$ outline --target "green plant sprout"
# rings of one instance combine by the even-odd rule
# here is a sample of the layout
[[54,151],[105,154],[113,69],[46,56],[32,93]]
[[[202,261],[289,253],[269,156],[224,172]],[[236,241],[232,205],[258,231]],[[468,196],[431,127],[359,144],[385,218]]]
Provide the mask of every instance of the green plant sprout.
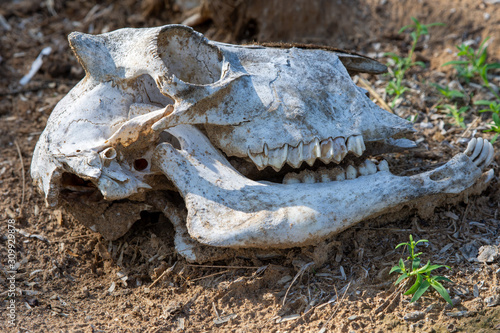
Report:
[[452,117],[455,123],[455,124],[465,129],[466,127],[465,123],[464,122],[464,116],[463,114],[471,108],[468,106],[463,106],[459,108],[458,108],[456,104],[452,105],[447,104],[439,107],[449,110],[448,111],[447,116]]
[[421,36],[425,35],[429,35],[428,29],[433,26],[442,26],[445,24],[441,23],[422,24],[414,17],[412,17],[413,24],[407,25],[401,28],[398,33],[401,33],[409,29],[413,29],[410,35],[412,39],[412,44],[408,54],[406,57],[401,57],[394,53],[385,53],[385,56],[389,56],[394,62],[394,68],[389,68],[390,74],[392,78],[389,82],[386,88],[386,92],[390,95],[395,95],[395,97],[391,103],[391,107],[395,107],[395,101],[409,89],[403,85],[403,80],[406,73],[410,68],[417,65],[425,68],[425,63],[420,61],[414,62],[412,60],[417,44]]
[[457,99],[466,97],[465,96],[464,93],[460,92],[459,90],[455,90],[451,89],[448,87],[444,87],[434,83],[431,83],[431,85],[437,89],[441,94],[442,95],[449,100]]
[[493,95],[495,100],[492,101],[484,100],[475,101],[474,105],[486,106],[486,108],[479,110],[480,113],[485,112],[491,112],[493,122],[489,124],[490,128],[484,132],[494,132],[496,133],[490,143],[494,143],[500,135],[500,96],[498,92],[488,80],[488,71],[494,69],[500,69],[500,63],[487,63],[487,47],[486,43],[490,37],[487,37],[480,45],[478,50],[474,50],[470,45],[463,44],[457,47],[458,51],[457,56],[461,57],[465,60],[458,60],[447,62],[442,66],[453,65],[459,75],[467,83],[476,76],[480,77],[482,86],[488,89]]
[[408,246],[411,255],[406,259],[411,263],[409,269],[406,268],[404,260],[401,258],[397,266],[395,266],[391,269],[390,274],[396,272],[401,274],[396,281],[395,286],[407,279],[415,282],[413,284],[403,295],[413,295],[413,296],[410,302],[415,302],[426,292],[429,287],[433,287],[449,304],[453,305],[453,304],[447,291],[439,281],[453,282],[444,276],[435,276],[431,275],[432,271],[439,268],[445,267],[449,269],[449,266],[441,265],[431,265],[429,260],[424,266],[420,267],[421,263],[420,256],[422,252],[415,253],[416,244],[427,242],[429,240],[422,239],[416,242],[413,240],[413,236],[409,235],[410,242],[398,244],[395,248],[396,249],[402,246]]
[[486,43],[491,37],[487,37],[480,45],[478,50],[476,51],[469,45],[463,44],[457,47],[458,51],[457,56],[465,58],[467,60],[458,60],[447,62],[442,66],[453,65],[457,71],[458,75],[464,79],[467,84],[468,82],[477,75],[481,78],[483,85],[489,89],[499,100],[500,98],[498,95],[490,86],[487,75],[489,69],[500,69],[500,63],[487,63],[487,48]]
[[496,141],[500,134],[500,102],[498,101],[479,100],[473,104],[478,105],[487,106],[487,108],[479,110],[478,112],[482,113],[483,112],[489,112],[493,113],[491,114],[493,122],[489,124],[490,128],[490,129],[484,131],[487,132],[494,132],[496,133],[491,142],[492,144]]

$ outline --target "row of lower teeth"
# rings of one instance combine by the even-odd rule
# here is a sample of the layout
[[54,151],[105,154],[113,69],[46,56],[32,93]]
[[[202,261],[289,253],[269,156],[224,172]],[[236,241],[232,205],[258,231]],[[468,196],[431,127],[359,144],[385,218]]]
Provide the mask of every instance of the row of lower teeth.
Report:
[[274,149],[270,149],[264,143],[263,152],[254,154],[248,151],[248,156],[260,171],[270,165],[274,170],[279,171],[287,163],[294,168],[298,168],[304,161],[311,166],[312,166],[318,158],[326,164],[331,162],[340,163],[349,151],[357,156],[361,156],[366,149],[362,135],[354,135],[346,139],[342,137],[330,138],[320,141],[317,138],[310,142],[305,144],[302,141],[296,148],[287,144],[280,148]]
[[360,176],[372,175],[378,171],[388,171],[389,167],[387,161],[383,160],[376,164],[376,161],[366,160],[357,167],[350,165],[345,168],[338,166],[334,168],[321,168],[316,171],[304,170],[299,173],[290,173],[286,174],[283,180],[283,184],[306,183],[312,183],[336,181],[354,179]]

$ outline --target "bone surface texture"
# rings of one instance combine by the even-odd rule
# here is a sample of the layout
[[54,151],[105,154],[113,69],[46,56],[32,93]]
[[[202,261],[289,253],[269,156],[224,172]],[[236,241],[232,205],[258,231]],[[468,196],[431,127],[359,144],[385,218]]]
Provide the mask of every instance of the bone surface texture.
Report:
[[50,206],[63,205],[84,224],[109,239],[120,238],[139,217],[141,210],[161,211],[172,221],[177,233],[175,243],[180,253],[190,261],[202,261],[192,246],[236,248],[284,248],[314,244],[364,220],[399,211],[405,206],[418,209],[427,200],[431,205],[439,197],[456,197],[475,187],[487,184],[494,175],[488,168],[494,157],[493,145],[481,138],[472,138],[467,148],[438,169],[407,177],[394,176],[384,158],[372,156],[395,150],[405,151],[416,146],[409,138],[413,130],[410,123],[377,107],[351,79],[349,73],[365,67],[383,70],[384,66],[371,59],[356,55],[317,49],[263,47],[256,45],[239,46],[210,41],[190,28],[182,25],[169,25],[157,28],[123,29],[101,35],[71,34],[68,42],[87,74],[54,109],[35,149],[31,174]]

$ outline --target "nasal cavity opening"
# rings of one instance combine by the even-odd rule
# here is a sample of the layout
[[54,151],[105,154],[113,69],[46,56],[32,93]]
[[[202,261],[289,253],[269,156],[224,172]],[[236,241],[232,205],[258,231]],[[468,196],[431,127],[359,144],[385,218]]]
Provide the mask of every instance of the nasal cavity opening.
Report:
[[177,28],[168,28],[160,33],[157,40],[158,54],[166,66],[170,75],[174,75],[183,81],[188,83],[201,85],[214,83],[221,79],[222,67],[223,56],[217,47],[208,44],[207,40],[200,35],[187,28],[175,27]]
[[139,158],[141,159],[136,159],[134,162],[134,169],[138,171],[142,171],[146,169],[147,168],[149,164],[147,160],[143,158]]

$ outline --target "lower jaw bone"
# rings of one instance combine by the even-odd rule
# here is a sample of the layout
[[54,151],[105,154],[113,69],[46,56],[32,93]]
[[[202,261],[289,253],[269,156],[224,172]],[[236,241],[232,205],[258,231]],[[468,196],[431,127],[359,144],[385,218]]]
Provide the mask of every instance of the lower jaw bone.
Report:
[[188,125],[181,125],[168,130],[180,141],[182,149],[178,150],[167,143],[159,145],[156,150],[153,162],[173,181],[183,197],[188,211],[187,226],[190,236],[203,244],[222,247],[284,248],[314,244],[327,237],[354,225],[363,220],[402,209],[404,205],[410,205],[432,196],[458,195],[478,182],[487,183],[493,177],[493,170],[483,173],[468,156],[462,153],[456,155],[446,164],[432,171],[408,177],[399,177],[385,171],[341,182],[306,184],[264,184],[245,178],[235,170],[200,131]]

